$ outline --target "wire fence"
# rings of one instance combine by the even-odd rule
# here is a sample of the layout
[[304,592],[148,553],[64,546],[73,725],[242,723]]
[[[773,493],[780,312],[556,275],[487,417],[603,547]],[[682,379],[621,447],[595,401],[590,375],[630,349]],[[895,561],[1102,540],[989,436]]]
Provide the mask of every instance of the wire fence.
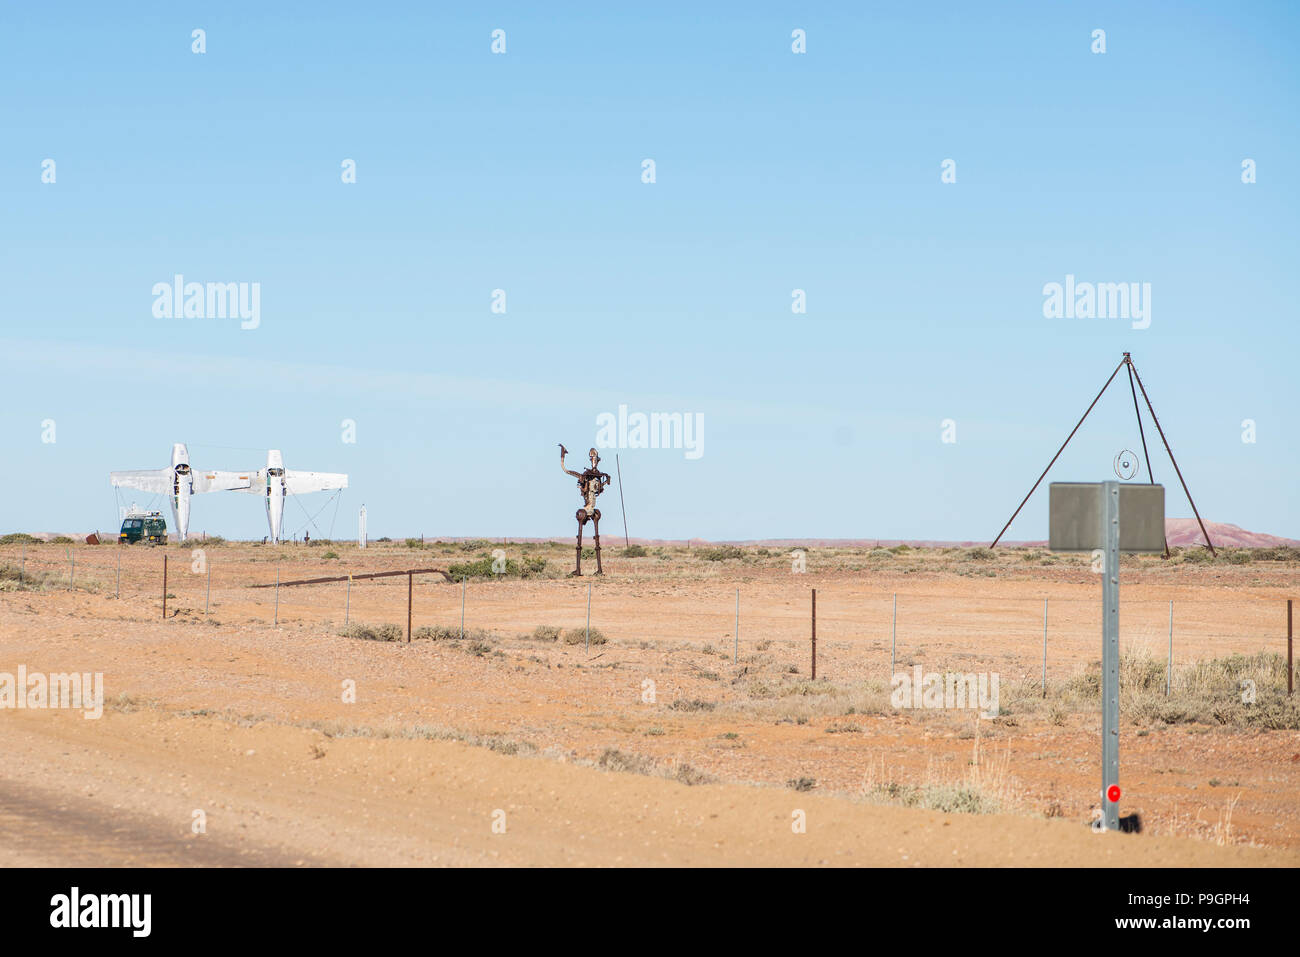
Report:
[[[353,623],[397,625],[404,639],[426,625],[471,637],[486,632],[506,640],[529,635],[539,626],[594,632],[609,644],[581,642],[584,651],[617,658],[619,648],[708,652],[738,668],[762,655],[807,675],[840,680],[887,679],[901,668],[984,670],[1044,681],[1073,673],[1100,659],[1101,589],[1088,596],[1078,585],[1044,586],[1042,595],[958,594],[927,587],[896,592],[838,581],[816,584],[815,654],[811,582],[733,584],[717,580],[678,581],[671,578],[491,580],[446,581],[441,575],[396,573],[383,578],[354,578],[314,584],[285,583],[325,575],[317,564],[304,572],[302,562],[224,561],[219,549],[133,554],[122,568],[123,549],[45,548],[4,549],[5,562],[22,576],[96,590],[150,608],[150,614],[171,620],[228,619],[280,628],[324,627],[337,631]],[[1236,654],[1291,653],[1289,601],[1283,597],[1231,594],[1221,598],[1121,598],[1121,639],[1126,652],[1176,664]]]

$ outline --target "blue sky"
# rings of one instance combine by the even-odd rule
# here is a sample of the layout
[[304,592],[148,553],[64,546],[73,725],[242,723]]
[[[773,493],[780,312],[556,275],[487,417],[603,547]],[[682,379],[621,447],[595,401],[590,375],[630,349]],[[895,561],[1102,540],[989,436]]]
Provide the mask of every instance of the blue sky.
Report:
[[[258,468],[276,446],[289,467],[349,472],[335,536],[354,534],[356,507],[367,504],[372,535],[572,535],[578,492],[558,470],[557,442],[581,453],[595,441],[597,415],[618,409],[703,415],[703,456],[664,449],[604,450],[606,468],[620,456],[632,535],[675,538],[846,537],[977,539],[995,534],[1120,358],[1130,349],[1204,517],[1300,539],[1296,296],[1300,12],[1285,3],[765,4],[701,5],[323,4],[289,11],[258,3],[8,5],[0,16],[0,280],[0,428],[11,489],[0,504],[0,531],[112,528],[117,510],[109,470],[162,466],[181,440],[198,468]],[[1139,448],[1127,381],[1117,381],[1050,477],[1100,481],[1120,448]],[[152,287],[181,273],[190,281],[261,283],[259,328],[220,318],[155,318]],[[1043,285],[1078,281],[1151,283],[1151,323],[1043,317]],[[198,497],[192,528],[237,538],[266,533],[260,504],[244,495]],[[1148,422],[1156,478],[1170,486],[1168,514],[1191,515]],[[1046,492],[1032,500],[1008,537],[1046,537]],[[621,525],[614,489],[600,501],[611,533]],[[285,528],[300,533],[306,512],[291,505]],[[806,290],[807,314],[791,313],[792,289]],[[490,311],[492,290],[506,290],[506,314]],[[807,53],[791,52],[793,29],[806,30]],[[494,29],[506,31],[506,54],[490,52]],[[191,52],[193,29],[206,30],[206,53]],[[942,420],[956,421],[956,443],[941,442]],[[956,161],[956,183],[941,183],[943,160]],[[341,182],[343,160],[356,161],[356,183]],[[342,442],[342,420],[356,421],[356,443]],[[1106,30],[1106,53],[1092,53],[1094,29]],[[1256,161],[1257,183],[1241,182],[1246,158]],[[43,160],[56,161],[56,182],[42,183]],[[656,161],[656,182],[641,182],[645,158]],[[1242,442],[1242,420],[1255,421],[1257,441]]]

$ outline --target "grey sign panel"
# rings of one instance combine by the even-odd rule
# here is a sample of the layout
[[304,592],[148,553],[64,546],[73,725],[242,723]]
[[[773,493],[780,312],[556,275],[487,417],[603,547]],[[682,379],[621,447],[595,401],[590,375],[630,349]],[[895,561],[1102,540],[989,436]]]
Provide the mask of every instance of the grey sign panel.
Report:
[[1165,546],[1165,491],[1162,485],[1143,484],[1120,485],[1120,551],[1130,553],[1163,553]]
[[[1105,547],[1103,523],[1103,483],[1052,483],[1049,492],[1049,548],[1053,551],[1091,551]],[[1127,553],[1151,553],[1164,551],[1164,487],[1160,485],[1134,485],[1119,485],[1120,497],[1119,515],[1120,535],[1120,551]]]

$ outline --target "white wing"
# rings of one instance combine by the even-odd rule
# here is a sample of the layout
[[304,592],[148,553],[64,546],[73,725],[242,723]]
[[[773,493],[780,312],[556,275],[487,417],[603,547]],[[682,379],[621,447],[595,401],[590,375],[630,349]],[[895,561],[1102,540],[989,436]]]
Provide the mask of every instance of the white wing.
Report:
[[255,472],[205,471],[194,473],[194,482],[193,491],[197,493],[232,490],[242,490],[250,488],[252,481],[256,476]]
[[246,476],[249,480],[248,484],[242,484],[237,486],[232,490],[253,494],[265,494],[266,486],[266,477],[265,470],[257,470],[244,473],[234,473],[242,476]]
[[130,488],[156,494],[168,494],[172,492],[173,480],[173,470],[169,468],[162,469],[127,471],[117,471],[109,473],[112,486]]
[[332,473],[286,470],[285,479],[287,490],[290,494],[303,494],[324,490],[343,489],[348,487],[348,475],[339,473]]

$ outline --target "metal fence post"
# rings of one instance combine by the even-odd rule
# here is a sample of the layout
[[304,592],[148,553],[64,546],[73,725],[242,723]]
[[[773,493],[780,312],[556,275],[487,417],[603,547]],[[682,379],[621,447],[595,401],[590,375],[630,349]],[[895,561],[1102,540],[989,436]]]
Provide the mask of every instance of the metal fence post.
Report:
[[276,573],[275,595],[274,616],[274,623],[275,627],[278,627],[278,600],[280,576],[280,571],[279,564],[277,564]]
[[167,584],[167,556],[164,552],[163,582],[162,593],[162,617],[164,621],[166,618]]
[[740,593],[737,587],[736,594],[736,603],[735,622],[734,637],[735,643],[733,657],[733,664],[738,664],[738,645],[739,623]]
[[352,584],[352,575],[349,573],[347,580],[345,598],[345,626],[349,623],[350,617],[350,591]]
[[1288,677],[1288,696],[1293,695],[1293,678],[1294,674],[1293,659],[1293,630],[1292,626],[1293,620],[1292,612],[1293,600],[1288,598],[1287,603],[1287,633],[1288,649],[1287,653]]
[[26,543],[24,543],[22,547],[22,554],[20,572],[20,584],[24,583],[25,577],[25,563]]
[[816,680],[816,666],[817,662],[816,647],[816,589],[812,588],[811,593],[811,680]]
[[586,638],[586,652],[589,657],[590,639],[590,618],[591,596],[591,591],[592,587],[590,581],[589,583],[587,605]]
[[67,553],[70,563],[70,577],[69,584],[71,588],[74,585],[75,579],[75,556],[69,548]]
[[462,598],[461,621],[461,626],[460,630],[462,640],[465,635],[465,629],[464,625],[465,617],[465,597],[467,576],[463,576],[462,581]]
[[893,595],[893,609],[891,629],[891,658],[890,673],[891,679],[896,670],[896,629],[897,607],[897,596],[895,592]]
[[205,615],[209,614],[212,567],[210,562],[207,562],[207,582],[205,596]]
[[1045,598],[1043,608],[1043,654],[1042,677],[1042,697],[1046,699],[1047,659],[1047,640],[1048,618],[1048,599]]
[[[412,616],[413,594],[413,572],[408,570],[408,611],[407,634],[407,643],[411,642],[412,632]],[[421,539],[423,545],[423,535]]]
[[1173,658],[1173,600],[1169,601],[1168,648],[1167,671],[1166,680],[1166,697],[1170,696]]

